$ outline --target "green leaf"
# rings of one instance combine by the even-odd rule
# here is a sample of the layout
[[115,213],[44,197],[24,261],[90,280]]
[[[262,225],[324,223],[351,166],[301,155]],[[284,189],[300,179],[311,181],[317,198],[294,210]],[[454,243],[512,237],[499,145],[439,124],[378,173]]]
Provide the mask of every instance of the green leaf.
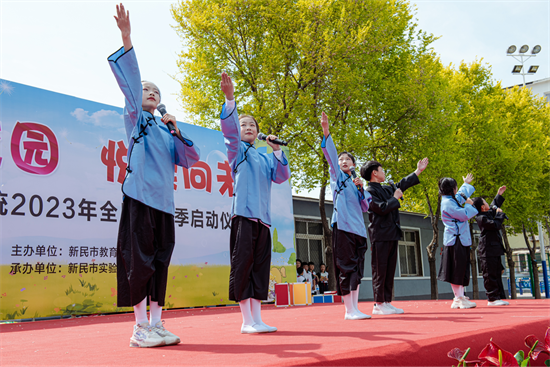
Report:
[[521,364],[524,359],[524,354],[523,350],[521,350],[517,352],[514,356],[516,360],[517,360],[519,365],[521,365]]

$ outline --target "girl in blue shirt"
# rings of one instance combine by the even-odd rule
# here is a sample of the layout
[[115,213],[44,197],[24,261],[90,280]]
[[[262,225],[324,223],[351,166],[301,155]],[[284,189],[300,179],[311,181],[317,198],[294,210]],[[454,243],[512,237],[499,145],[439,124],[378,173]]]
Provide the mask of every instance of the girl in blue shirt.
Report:
[[441,207],[441,217],[445,227],[444,236],[444,247],[438,276],[438,280],[444,281],[450,283],[453,289],[454,297],[451,308],[471,308],[476,307],[475,303],[468,300],[464,293],[464,287],[468,286],[470,277],[470,252],[471,240],[469,228],[469,219],[475,216],[478,212],[473,205],[473,202],[470,197],[476,189],[470,184],[473,180],[473,176],[470,172],[466,177],[463,177],[464,184],[457,190],[457,181],[452,178],[444,178],[439,181],[439,192],[442,196]]

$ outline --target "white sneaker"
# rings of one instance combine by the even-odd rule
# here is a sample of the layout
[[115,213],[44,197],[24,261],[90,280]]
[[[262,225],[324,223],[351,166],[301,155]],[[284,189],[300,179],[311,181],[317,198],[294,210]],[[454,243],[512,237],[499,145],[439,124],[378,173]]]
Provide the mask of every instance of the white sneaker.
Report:
[[241,328],[241,333],[244,334],[252,334],[265,333],[269,332],[267,328],[264,326],[260,324],[246,325],[243,324]]
[[375,315],[385,315],[394,314],[396,313],[392,308],[388,307],[386,303],[379,304],[375,303],[372,314]]
[[463,309],[474,308],[476,307],[476,303],[469,301],[467,298],[463,296],[463,297],[454,298],[451,307],[453,309],[459,309],[457,308]]
[[181,341],[179,337],[170,332],[164,328],[164,320],[161,321],[157,322],[158,323],[153,326],[152,325],[152,330],[155,332],[164,339],[166,345],[170,345],[179,344]]
[[509,303],[505,301],[500,300],[496,300],[494,301],[489,301],[487,305],[490,306],[502,306],[509,305]]
[[151,326],[147,323],[143,323],[138,325],[134,325],[134,329],[132,337],[130,339],[130,347],[138,347],[142,348],[164,346],[166,343],[163,337],[162,337],[152,330]]
[[356,311],[352,313],[346,313],[345,316],[344,320],[360,320],[369,319],[372,317],[359,311]]
[[395,314],[403,314],[404,312],[404,310],[399,308],[397,308],[390,303],[385,303],[386,306],[394,310],[395,312]]
[[270,326],[266,324],[263,322],[259,323],[256,323],[256,325],[260,325],[264,327],[268,330],[269,333],[274,332],[276,332],[278,329],[276,327]]

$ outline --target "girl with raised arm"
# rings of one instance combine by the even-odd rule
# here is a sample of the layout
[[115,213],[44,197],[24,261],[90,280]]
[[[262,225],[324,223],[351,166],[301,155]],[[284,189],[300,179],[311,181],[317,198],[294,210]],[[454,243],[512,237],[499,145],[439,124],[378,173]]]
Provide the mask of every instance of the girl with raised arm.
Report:
[[254,144],[259,132],[259,125],[252,116],[246,115],[238,116],[234,94],[234,88],[231,78],[225,73],[221,74],[221,89],[225,95],[226,101],[222,108],[221,117],[221,128],[224,136],[228,159],[231,166],[234,183],[234,192],[232,206],[232,217],[230,243],[231,268],[230,272],[229,299],[239,303],[243,319],[241,333],[249,334],[256,333],[275,332],[277,328],[265,324],[261,317],[261,301],[268,298],[269,279],[271,263],[271,236],[269,228],[271,224],[271,187],[273,182],[280,184],[289,179],[290,171],[287,158],[278,145],[270,142],[278,137],[271,135],[267,137],[266,142],[273,150],[273,154],[258,153]]
[[353,155],[347,152],[342,152],[338,154],[330,133],[327,115],[323,111],[321,119],[321,126],[324,134],[321,147],[330,167],[330,183],[333,196],[334,208],[331,223],[333,230],[332,238],[333,256],[338,295],[343,296],[345,307],[345,320],[358,320],[371,318],[358,310],[358,304],[359,290],[364,271],[364,263],[367,246],[367,236],[363,213],[368,211],[370,196],[363,188],[363,183],[360,177],[355,177],[354,169],[356,164]]
[[454,294],[454,298],[450,308],[454,309],[459,308],[463,309],[476,307],[475,303],[470,301],[464,294],[464,287],[468,286],[470,277],[470,252],[471,240],[468,220],[478,213],[470,197],[476,189],[470,184],[473,180],[473,176],[470,172],[466,177],[463,177],[464,184],[458,190],[456,181],[452,178],[442,178],[439,182],[439,192],[442,196],[441,207],[441,218],[445,226],[444,237],[444,247],[438,276],[438,280],[444,281],[450,283]]
[[[122,188],[124,196],[117,245],[117,307],[133,306],[136,322],[130,342],[130,347],[152,347],[180,343],[180,338],[165,329],[161,317],[165,299],[169,264],[175,244],[174,215],[175,211],[173,185],[175,164],[188,168],[199,160],[199,148],[179,130],[174,116],[167,114],[160,118],[153,115],[160,102],[161,94],[157,86],[150,82],[142,81],[135,53],[130,37],[131,31],[129,14],[121,3],[117,8],[116,23],[122,34],[123,47],[107,58],[119,86],[125,97],[124,120],[128,141],[127,172]],[[173,137],[166,125],[169,121],[174,125],[178,138]],[[147,301],[150,305],[150,320],[147,319]]]

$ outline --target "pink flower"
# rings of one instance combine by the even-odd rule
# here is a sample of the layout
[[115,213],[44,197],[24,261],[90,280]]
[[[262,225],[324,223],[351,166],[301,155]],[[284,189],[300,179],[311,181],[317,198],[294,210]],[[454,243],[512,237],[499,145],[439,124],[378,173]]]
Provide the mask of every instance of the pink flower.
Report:
[[[544,353],[550,355],[550,326],[545,333],[545,339],[544,343],[539,342],[533,351],[532,356],[533,360],[537,359],[540,353]],[[530,335],[525,338],[525,345],[530,349],[532,349],[535,342],[539,340],[533,335]]]
[[[469,350],[465,351],[461,350],[457,348],[455,348],[448,353],[447,352],[447,357],[454,359],[455,359],[460,362],[461,360],[462,362],[462,358],[466,352],[469,352]],[[482,361],[479,360],[474,360],[476,361],[463,361],[465,362],[465,366],[470,367],[474,367],[479,366],[478,363]]]
[[[511,353],[501,349],[500,347],[491,341],[481,352],[478,357],[480,359],[484,362],[481,366],[494,366],[515,367],[519,367],[518,361],[516,359]],[[500,364],[499,359],[499,351],[502,356],[502,364]]]

